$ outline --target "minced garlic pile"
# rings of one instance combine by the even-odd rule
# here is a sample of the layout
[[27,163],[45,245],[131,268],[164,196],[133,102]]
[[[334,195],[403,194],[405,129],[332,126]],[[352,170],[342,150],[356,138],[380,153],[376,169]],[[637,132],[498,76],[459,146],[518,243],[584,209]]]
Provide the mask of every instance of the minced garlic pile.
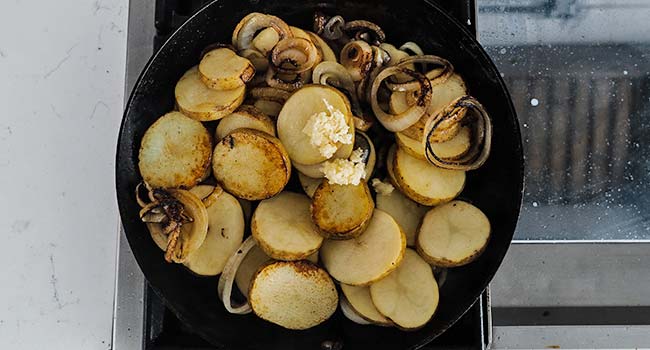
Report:
[[328,103],[324,98],[323,101],[329,113],[325,112],[317,113],[311,116],[302,131],[309,136],[311,144],[319,150],[320,154],[327,158],[331,158],[337,150],[340,144],[351,144],[353,141],[353,136],[346,121],[343,113]]

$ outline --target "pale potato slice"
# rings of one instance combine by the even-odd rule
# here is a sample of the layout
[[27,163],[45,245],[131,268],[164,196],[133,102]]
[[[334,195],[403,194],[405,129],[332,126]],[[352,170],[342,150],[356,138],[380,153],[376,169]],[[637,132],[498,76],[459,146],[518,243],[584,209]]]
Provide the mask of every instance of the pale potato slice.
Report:
[[307,32],[311,40],[320,52],[321,53],[322,61],[330,61],[337,62],[338,60],[337,56],[328,44],[321,38],[316,34],[312,32]]
[[452,267],[468,264],[479,256],[487,245],[491,231],[490,222],[482,211],[467,202],[456,200],[432,209],[424,216],[417,239],[417,248],[423,258],[435,266]]
[[441,158],[454,158],[459,157],[463,155],[469,150],[471,143],[471,131],[469,127],[463,126],[465,127],[461,127],[457,135],[447,141],[438,143],[431,143],[431,149],[435,155]]
[[210,135],[206,128],[199,122],[187,117],[180,112],[170,112],[161,117],[148,128],[142,139],[139,154],[139,169],[144,181],[154,188],[191,188],[200,181],[210,164],[212,143]]
[[254,102],[254,106],[264,113],[273,118],[277,118],[282,108],[283,104],[274,101],[259,99]]
[[430,164],[426,161],[413,157],[400,148],[397,148],[393,162],[393,176],[399,187],[406,196],[419,203],[428,206],[432,206],[447,202],[453,199],[463,190],[465,182],[465,172],[460,170],[455,170],[443,169]]
[[[334,108],[342,112],[344,115],[349,126],[352,122],[352,115],[346,100],[343,95],[333,88],[321,85],[308,85],[294,92],[286,102],[282,108],[278,117],[277,124],[277,130],[278,136],[286,148],[291,160],[306,165],[310,165],[319,163],[328,159],[320,153],[319,149],[311,144],[310,137],[303,130],[307,123],[314,114],[324,112],[328,112],[323,100],[325,100]],[[354,129],[348,131],[354,135]]]
[[310,165],[305,165],[294,161],[292,164],[299,172],[307,176],[315,179],[319,179],[324,177],[324,173],[321,169],[324,163],[324,162],[319,163]]
[[269,199],[261,201],[253,215],[251,226],[252,235],[266,254],[277,260],[297,260],[304,259],[318,250],[323,242],[323,238],[319,233],[317,227],[312,223],[309,210],[310,202],[308,197],[301,194],[289,192],[283,192]]
[[268,27],[259,32],[252,41],[253,47],[264,55],[268,54],[278,42],[280,37],[278,33],[274,28]]
[[402,149],[410,155],[418,159],[425,160],[426,162],[426,158],[424,152],[424,143],[420,141],[411,138],[407,136],[400,132],[396,132],[395,137],[396,141],[400,148]]
[[302,260],[289,262],[277,262],[267,265],[260,269],[251,283],[249,294],[249,301],[255,314],[259,317],[288,329],[300,330],[313,327],[327,320],[336,310],[338,303],[338,294],[334,283],[326,271],[307,261]]
[[[256,272],[264,265],[274,260],[266,254],[258,245],[255,245],[244,258],[236,272],[235,282],[239,290],[244,296],[248,297],[250,284]],[[317,265],[318,262],[318,252],[315,252],[305,259]]]
[[378,281],[370,286],[370,294],[374,305],[380,313],[391,320],[399,327],[403,329],[417,329],[425,325],[433,316],[437,308],[439,300],[439,290],[431,268],[416,252],[407,248],[403,261],[397,269],[384,278]]
[[[205,200],[209,197],[215,193],[215,186],[203,184],[192,187],[189,191],[195,195],[205,203]],[[206,207],[208,206],[207,204]]]
[[291,165],[286,152],[279,141],[273,137],[260,131],[249,129],[237,129],[229,134],[220,141],[215,148],[213,158],[213,174],[223,188],[238,197],[249,200],[259,200],[271,197],[280,192],[286,185],[290,177]]
[[303,174],[303,173],[299,172],[298,174],[299,180],[303,189],[307,195],[311,198],[312,198],[316,190],[323,180],[321,179],[313,178]]
[[389,214],[395,219],[406,236],[407,246],[414,246],[418,228],[422,220],[422,218],[430,208],[413,201],[404,195],[397,189],[387,194],[377,193],[376,198],[376,208],[383,210]]
[[238,55],[233,51],[227,48],[217,48],[206,53],[201,60],[198,68],[201,80],[208,88],[219,90],[229,90],[239,88],[245,85],[245,83],[251,80],[255,73],[255,69],[252,63],[247,59]]
[[371,325],[372,323],[368,321],[361,317],[359,313],[356,312],[350,304],[348,300],[346,299],[345,295],[339,295],[339,302],[340,308],[344,316],[353,322],[362,325]]
[[[431,104],[427,111],[427,113],[414,124],[408,128],[402,131],[403,134],[414,139],[419,140],[423,139],[424,128],[427,120],[431,117],[435,117],[438,113],[456,99],[467,94],[466,86],[462,78],[457,74],[453,74],[444,83],[432,85],[432,93]],[[414,103],[415,99],[412,94],[404,93],[409,105]]]
[[352,308],[356,311],[356,313],[364,319],[371,322],[371,323],[388,326],[392,325],[392,322],[380,313],[374,305],[371,298],[370,291],[370,287],[366,286],[353,286],[345,284],[340,284],[341,290]]
[[216,129],[216,139],[220,140],[234,130],[241,128],[246,128],[258,130],[266,133],[272,136],[275,136],[275,125],[272,119],[254,106],[246,105],[242,105],[231,114],[221,119]]
[[373,213],[374,204],[367,183],[363,181],[356,185],[342,185],[332,184],[328,181],[323,181],[316,190],[313,195],[311,206],[311,217],[313,222],[324,236],[334,239],[347,239],[355,237],[350,234],[360,234],[362,231],[354,229],[359,227],[371,217]]
[[321,247],[320,254],[321,261],[332,277],[342,283],[360,286],[368,285],[387,275],[399,265],[403,257],[406,245],[406,238],[396,221],[388,214],[376,208],[374,213],[365,231],[357,238],[346,240],[326,240]]
[[238,200],[233,196],[223,191],[207,208],[208,218],[208,228],[206,237],[201,246],[189,256],[184,262],[185,266],[198,275],[205,276],[214,276],[221,273],[228,259],[237,249],[242,243],[245,226],[243,212]]
[[197,67],[193,67],[184,74],[178,82],[175,88],[175,94],[176,104],[179,110],[184,114],[194,119],[201,121],[210,121],[220,119],[233,112],[242,103],[245,96],[245,86],[241,86],[230,90],[214,90],[209,88],[201,81]]

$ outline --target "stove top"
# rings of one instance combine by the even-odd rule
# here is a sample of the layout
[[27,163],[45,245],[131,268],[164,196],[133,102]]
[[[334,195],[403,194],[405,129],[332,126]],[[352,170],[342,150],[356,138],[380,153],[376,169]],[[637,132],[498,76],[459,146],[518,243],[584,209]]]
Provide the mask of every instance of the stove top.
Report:
[[[133,256],[122,230],[120,236],[113,327],[113,350],[144,349],[148,350],[177,349],[189,349],[206,350],[215,348],[195,334],[186,325],[179,321],[147,284]],[[182,23],[209,1],[203,0],[148,0],[148,1],[130,1],[127,60],[127,81],[125,95],[128,97],[138,75],[148,59]],[[488,349],[491,342],[491,318],[488,292],[486,291],[470,310],[453,326],[433,342],[421,348],[425,350],[442,349],[456,350],[467,349]],[[473,0],[451,1],[436,0],[439,5],[468,27],[472,32],[476,34],[476,5]]]

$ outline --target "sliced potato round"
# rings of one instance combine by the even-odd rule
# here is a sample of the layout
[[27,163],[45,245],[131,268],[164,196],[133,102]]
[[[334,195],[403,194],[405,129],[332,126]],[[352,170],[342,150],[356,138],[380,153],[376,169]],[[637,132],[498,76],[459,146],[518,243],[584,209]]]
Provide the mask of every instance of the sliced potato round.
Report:
[[371,298],[369,286],[353,286],[345,284],[340,284],[341,289],[346,299],[359,316],[366,320],[375,324],[390,326],[392,322],[380,313],[374,305]]
[[[427,111],[427,113],[414,124],[408,128],[402,131],[403,134],[417,140],[423,140],[424,130],[426,122],[429,118],[434,117],[445,107],[458,98],[467,94],[467,90],[463,79],[457,74],[453,74],[444,83],[432,85],[432,93],[431,104]],[[415,102],[414,95],[406,93],[405,97],[409,105]]]
[[371,285],[369,289],[373,304],[381,314],[393,321],[397,326],[403,329],[416,329],[425,325],[433,316],[437,308],[439,300],[439,290],[431,268],[416,252],[407,248],[403,261],[397,269],[384,278]]
[[323,174],[322,167],[324,162],[319,163],[310,165],[305,165],[294,161],[292,164],[299,172],[307,176],[315,179],[319,179],[324,177],[324,172]]
[[249,129],[237,129],[229,134],[220,141],[215,148],[213,158],[213,172],[215,177],[224,189],[238,197],[249,200],[259,200],[271,197],[280,192],[286,185],[290,177],[291,165],[285,150],[279,140],[261,131]]
[[242,105],[237,110],[220,120],[220,121],[216,129],[216,139],[220,140],[234,130],[241,128],[246,128],[258,130],[266,133],[272,136],[275,136],[275,125],[272,119],[255,107],[248,105]]
[[393,162],[393,180],[397,182],[398,186],[406,196],[419,203],[428,206],[438,205],[452,200],[463,190],[465,182],[465,171],[444,169],[432,165],[426,161],[413,157],[400,148],[397,148]]
[[431,143],[431,147],[434,154],[441,158],[454,158],[459,157],[463,155],[469,150],[471,143],[471,131],[469,127],[463,126],[465,127],[461,127],[457,135],[447,141],[438,143]]
[[273,260],[273,259],[266,254],[257,244],[255,247],[251,248],[247,255],[243,259],[235,275],[235,283],[242,294],[248,298],[248,295],[250,284],[255,274],[259,269],[260,267]]
[[198,67],[201,80],[205,85],[212,89],[221,90],[229,90],[239,88],[245,85],[255,74],[255,70],[251,62],[247,59],[238,55],[233,51],[227,48],[217,48],[206,53],[203,57]]
[[[278,117],[277,124],[277,130],[278,136],[286,148],[291,160],[306,165],[311,165],[325,161],[328,158],[320,153],[319,149],[311,144],[310,137],[303,130],[310,118],[315,114],[328,111],[323,100],[327,101],[332,107],[344,114],[348,125],[352,124],[352,114],[344,96],[335,89],[327,86],[319,85],[308,85],[294,92],[286,102],[282,108]],[[354,129],[348,131],[353,134]]]
[[175,88],[175,97],[178,108],[182,113],[194,119],[201,121],[208,121],[217,120],[230,114],[242,103],[245,96],[245,86],[241,86],[230,90],[214,90],[209,88],[201,81],[197,67],[193,67],[184,74],[178,82]]
[[353,308],[350,304],[348,300],[346,299],[345,295],[340,295],[339,300],[340,308],[344,316],[353,322],[362,325],[368,325],[373,324],[366,320],[357,312]]
[[180,112],[170,112],[161,117],[148,128],[142,139],[139,154],[139,169],[144,181],[154,188],[190,188],[197,184],[203,176],[209,166],[211,157],[211,137],[206,128],[199,122],[187,117]]
[[282,108],[282,104],[275,101],[259,99],[254,102],[254,106],[267,115],[273,118],[277,118]]
[[326,240],[321,247],[320,254],[321,261],[332,277],[342,283],[359,286],[368,285],[387,275],[399,265],[404,255],[406,240],[396,221],[388,214],[380,210],[376,209],[365,231],[357,238],[346,240]]
[[208,218],[208,228],[206,237],[201,246],[195,251],[184,261],[184,265],[189,268],[192,272],[202,276],[214,276],[221,273],[228,259],[237,249],[242,243],[245,226],[243,212],[238,200],[233,196],[223,191],[207,208]]
[[316,190],[323,180],[322,179],[318,179],[307,176],[300,172],[298,174],[299,180],[303,189],[307,195],[311,198],[312,198]]
[[258,317],[286,328],[298,330],[310,328],[319,324],[328,319],[336,310],[338,303],[338,295],[334,283],[326,271],[307,261],[277,262],[267,265],[259,270],[251,283],[249,294],[249,300],[254,312]]
[[323,238],[311,220],[309,209],[310,201],[308,197],[301,194],[289,192],[283,192],[269,199],[261,201],[253,215],[251,226],[252,235],[266,254],[277,260],[297,260],[304,259],[318,250],[323,242]]
[[307,32],[311,40],[320,52],[322,57],[322,61],[332,61],[337,62],[338,60],[337,56],[328,44],[321,38],[316,34],[312,32]]
[[422,220],[422,218],[430,208],[413,201],[396,189],[387,194],[377,193],[376,198],[376,208],[383,210],[392,216],[405,234],[408,246],[414,246],[418,228]]
[[273,48],[278,42],[280,38],[279,34],[274,28],[268,27],[259,32],[252,41],[253,47],[264,55],[266,56]]
[[491,230],[489,221],[482,211],[467,202],[456,200],[432,209],[424,216],[417,239],[417,250],[430,263],[436,266],[447,267],[453,267],[468,264],[479,256],[487,245]]
[[311,219],[323,235],[329,238],[336,239],[346,239],[353,238],[350,231],[359,235],[362,231],[354,229],[359,227],[371,217],[373,213],[374,203],[367,184],[364,180],[357,185],[340,185],[332,184],[328,181],[323,181],[316,190],[313,195],[311,206]]
[[418,159],[426,160],[424,152],[424,144],[420,141],[411,138],[407,136],[400,132],[396,132],[395,137],[396,141],[400,148],[402,149],[410,155]]

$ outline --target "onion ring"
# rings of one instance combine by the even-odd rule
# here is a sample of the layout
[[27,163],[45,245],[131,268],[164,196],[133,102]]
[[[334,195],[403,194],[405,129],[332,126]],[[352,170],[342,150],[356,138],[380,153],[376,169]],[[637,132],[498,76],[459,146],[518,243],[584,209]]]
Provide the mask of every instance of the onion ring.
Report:
[[319,58],[318,50],[312,42],[306,39],[294,37],[280,40],[272,50],[270,56],[271,62],[279,73],[301,73],[310,69],[318,62]]
[[237,271],[243,260],[251,249],[256,246],[256,243],[252,236],[249,236],[238,249],[227,261],[218,282],[218,296],[222,301],[226,310],[231,313],[236,314],[247,314],[252,312],[252,307],[248,301],[233,306],[231,298],[233,285]]
[[354,82],[357,82],[363,80],[370,70],[373,62],[373,50],[371,46],[364,41],[359,40],[355,40],[346,44],[341,51],[340,56],[340,62],[348,71]]
[[[454,66],[448,61],[440,57],[433,55],[424,55],[420,56],[411,56],[403,58],[396,66],[401,67],[405,67],[417,63],[434,64],[440,66],[427,72],[426,77],[430,80],[432,85],[436,85],[444,82],[454,73]],[[417,89],[420,84],[416,81],[408,81],[410,82],[400,83],[387,82],[386,85],[392,91],[409,91]]]
[[[382,125],[390,131],[397,132],[404,130],[418,121],[427,111],[431,103],[431,85],[428,79],[422,74],[406,68],[402,68],[398,66],[390,66],[385,68],[379,72],[372,82],[370,93],[370,100],[372,109],[375,115]],[[378,92],[382,82],[389,77],[398,73],[402,73],[410,76],[418,81],[420,85],[420,92],[417,100],[415,104],[402,113],[396,115],[384,112],[379,105],[378,96]]]
[[[473,170],[478,168],[484,164],[488,157],[491,149],[492,129],[492,123],[490,117],[485,109],[475,98],[466,95],[457,99],[445,108],[437,115],[429,119],[425,125],[425,136],[423,140],[427,160],[432,164],[445,169],[464,170]],[[471,125],[472,136],[469,150],[461,156],[449,159],[438,157],[434,152],[431,144],[436,143],[436,139],[449,130],[453,133],[453,127],[460,127],[461,123],[467,125]],[[445,127],[446,129],[441,132],[438,128]]]
[[281,19],[275,16],[253,12],[243,18],[236,26],[232,36],[232,45],[239,50],[248,49],[252,48],[252,42],[256,34],[263,29],[270,27],[274,29],[278,34],[281,40],[287,38],[293,37],[290,27]]

